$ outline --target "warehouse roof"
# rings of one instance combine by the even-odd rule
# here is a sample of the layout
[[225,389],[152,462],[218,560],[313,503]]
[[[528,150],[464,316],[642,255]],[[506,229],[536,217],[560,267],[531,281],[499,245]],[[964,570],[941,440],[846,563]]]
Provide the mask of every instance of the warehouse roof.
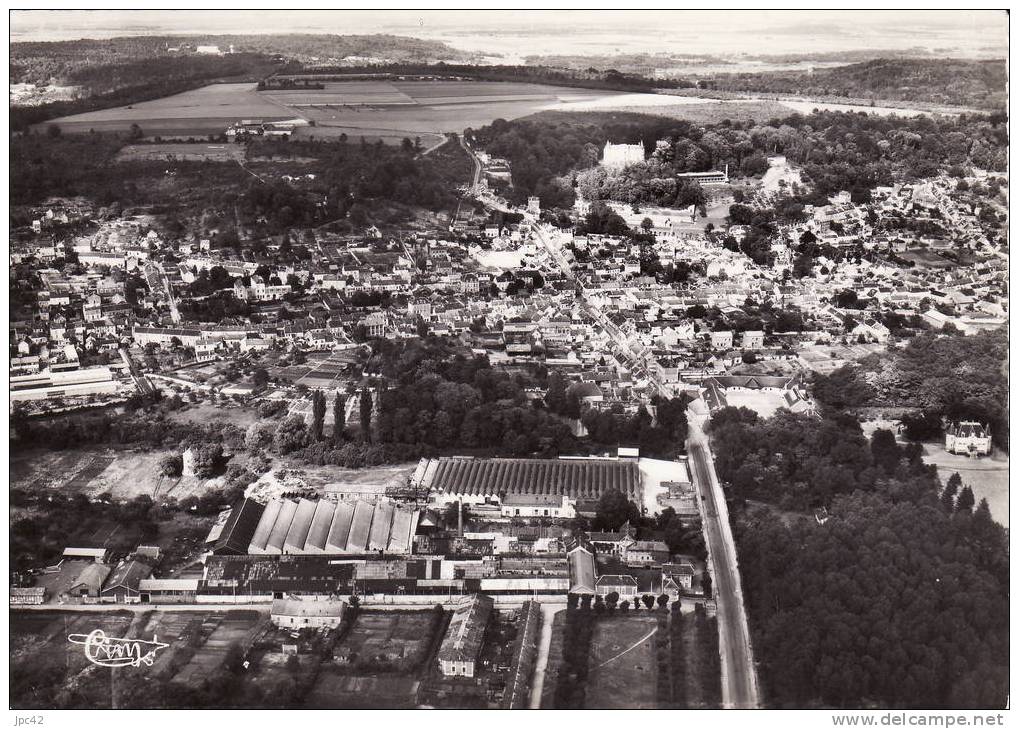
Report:
[[141,580],[148,577],[151,573],[151,567],[147,564],[137,561],[131,561],[120,564],[108,578],[102,587],[104,592],[110,590],[120,588],[126,588],[130,590],[137,590]]
[[249,545],[249,551],[254,552],[263,551],[267,545],[269,537],[283,504],[281,500],[274,500],[267,505],[262,514]]
[[596,569],[594,555],[583,546],[577,546],[568,553],[569,580],[569,592],[581,595],[586,594],[593,595],[595,590]]
[[453,457],[437,459],[437,465],[430,479],[430,486],[441,492],[470,495],[493,495],[506,496],[517,494],[567,495],[573,498],[597,499],[607,490],[618,489],[629,498],[639,500],[641,493],[641,480],[637,463],[630,461],[587,459],[481,459]]
[[447,632],[440,647],[438,655],[440,661],[475,662],[479,656],[485,630],[492,612],[494,603],[490,597],[480,594],[474,594],[461,599],[454,612]]
[[298,503],[285,539],[285,546],[299,551],[303,551],[316,509],[316,503],[307,499],[301,499]]
[[347,503],[341,502],[336,505],[334,517],[328,533],[327,543],[331,549],[345,550],[351,526],[352,519],[354,511],[354,505]]
[[250,499],[243,499],[239,504],[233,507],[223,526],[214,548],[215,553],[245,554],[265,511],[265,505]]
[[266,550],[272,552],[281,552],[298,506],[297,502],[288,500],[284,500],[282,504],[278,515],[270,533],[266,546]]
[[309,531],[305,547],[306,551],[313,551],[325,550],[326,542],[335,511],[335,505],[330,501],[322,499],[318,502]]

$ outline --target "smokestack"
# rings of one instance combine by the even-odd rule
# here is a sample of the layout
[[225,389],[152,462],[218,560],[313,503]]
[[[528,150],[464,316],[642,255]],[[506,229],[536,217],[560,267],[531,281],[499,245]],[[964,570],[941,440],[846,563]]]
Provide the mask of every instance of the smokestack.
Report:
[[462,499],[458,499],[458,536],[463,538],[463,508]]

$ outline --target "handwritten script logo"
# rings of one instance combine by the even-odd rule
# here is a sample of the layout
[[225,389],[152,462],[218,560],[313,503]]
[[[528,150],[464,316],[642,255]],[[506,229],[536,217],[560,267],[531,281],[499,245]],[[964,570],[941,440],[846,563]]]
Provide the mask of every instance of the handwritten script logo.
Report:
[[155,634],[152,641],[109,637],[99,628],[88,634],[72,634],[68,636],[69,642],[84,645],[84,653],[88,660],[97,665],[111,667],[152,665],[159,650],[169,645],[159,642]]

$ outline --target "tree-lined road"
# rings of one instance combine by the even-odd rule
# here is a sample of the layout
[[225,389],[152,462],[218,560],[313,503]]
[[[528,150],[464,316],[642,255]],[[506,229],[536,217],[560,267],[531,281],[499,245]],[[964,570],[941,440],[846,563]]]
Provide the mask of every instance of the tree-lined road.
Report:
[[712,567],[713,591],[716,603],[719,628],[719,648],[721,656],[723,702],[726,708],[760,708],[757,680],[743,600],[734,542],[728,520],[728,513],[710,454],[707,437],[702,428],[707,409],[702,400],[695,400],[688,412],[689,430],[687,446],[694,479],[702,505],[703,530]]

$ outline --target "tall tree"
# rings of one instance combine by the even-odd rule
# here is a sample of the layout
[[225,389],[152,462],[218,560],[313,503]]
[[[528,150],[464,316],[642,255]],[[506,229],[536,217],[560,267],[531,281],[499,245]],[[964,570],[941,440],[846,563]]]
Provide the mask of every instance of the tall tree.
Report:
[[333,407],[334,424],[332,433],[333,441],[337,445],[343,442],[344,438],[344,433],[346,406],[346,399],[344,395],[338,391],[335,396]]
[[371,443],[371,429],[373,402],[371,391],[367,387],[361,390],[360,409],[360,422],[363,442]]
[[312,441],[322,441],[323,435],[324,419],[326,411],[325,395],[320,391],[316,390],[313,394],[312,399],[312,414],[311,435]]
[[948,513],[954,512],[956,499],[960,488],[962,484],[960,475],[955,471],[949,478],[940,496],[941,503]]
[[959,512],[971,512],[975,504],[975,498],[971,488],[967,485],[962,488],[956,501],[956,510]]

